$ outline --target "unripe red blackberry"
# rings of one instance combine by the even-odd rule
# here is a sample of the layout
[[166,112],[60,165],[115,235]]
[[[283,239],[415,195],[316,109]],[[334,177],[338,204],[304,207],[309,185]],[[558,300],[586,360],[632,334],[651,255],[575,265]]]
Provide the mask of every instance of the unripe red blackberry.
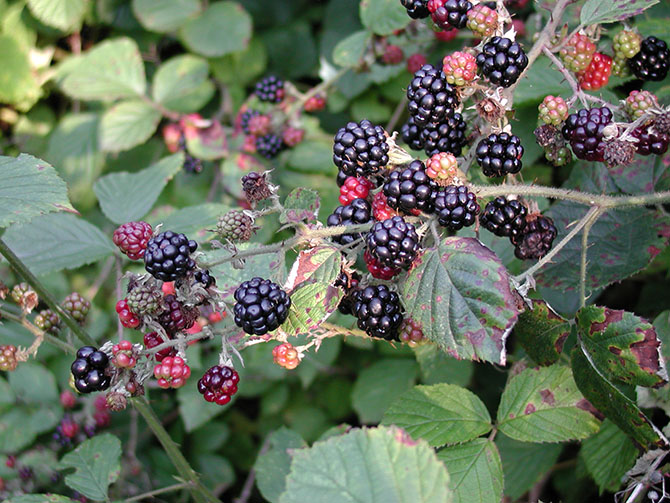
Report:
[[[164,342],[157,332],[151,332],[143,335],[143,340],[144,344],[147,349],[151,349],[156,347],[164,343]],[[165,358],[171,356],[175,356],[177,353],[177,349],[174,347],[168,347],[157,352],[154,356],[157,362],[161,362]]]
[[539,259],[546,255],[550,250],[557,234],[557,230],[551,218],[542,215],[538,215],[533,218],[532,216],[527,219],[527,224],[517,242],[515,249],[515,256],[522,260]]
[[626,99],[624,104],[624,108],[631,120],[634,121],[641,117],[649,110],[659,106],[656,96],[651,92],[644,90],[640,91],[632,90]]
[[400,328],[399,333],[399,340],[406,343],[411,346],[415,346],[416,344],[425,340],[421,325],[417,322],[410,318],[406,318],[403,322]]
[[153,235],[153,230],[150,224],[141,221],[139,222],[130,222],[122,225],[116,229],[113,235],[113,242],[130,260],[137,260],[143,258],[147,244]]
[[407,60],[407,69],[409,73],[413,74],[426,64],[427,64],[427,60],[425,55],[421,53],[413,53]]
[[426,174],[440,185],[445,186],[450,184],[458,174],[458,166],[456,158],[453,154],[445,152],[439,152],[431,156],[431,157],[426,163]]
[[539,118],[546,124],[550,124],[554,126],[559,127],[567,117],[569,108],[563,98],[550,95],[547,95],[539,106]]
[[16,354],[17,348],[12,345],[0,345],[0,371],[10,372],[16,369],[18,362],[16,358]]
[[457,51],[444,57],[443,62],[443,72],[445,75],[448,83],[458,86],[463,86],[472,81],[476,77],[477,67],[475,57],[466,52]]
[[198,391],[202,394],[207,402],[212,402],[218,405],[225,405],[230,401],[233,395],[237,392],[239,380],[239,376],[235,370],[227,366],[216,365],[207,370],[198,382],[197,387]]
[[326,99],[323,95],[317,94],[318,95],[310,96],[307,100],[304,105],[305,111],[310,112],[314,112],[319,111],[324,109],[326,105]]
[[384,265],[378,260],[370,254],[367,249],[364,253],[364,259],[367,269],[374,278],[385,280],[390,280],[401,272],[401,268],[389,267]]
[[127,304],[126,299],[120,299],[117,303],[115,308],[120,320],[122,325],[127,328],[137,328],[141,323],[141,321],[137,315],[131,311]]
[[589,65],[583,72],[579,73],[579,84],[582,89],[589,90],[597,90],[608,84],[612,68],[612,59],[610,56],[596,52],[593,57]]
[[262,114],[258,114],[249,118],[247,126],[244,132],[257,136],[261,136],[265,135],[269,133],[272,125],[270,116]]
[[401,63],[404,59],[404,52],[399,46],[391,44],[387,44],[385,48],[384,53],[382,56],[382,60],[385,64],[392,65]]
[[54,334],[58,333],[61,325],[61,321],[57,314],[49,309],[41,311],[35,318],[35,325],[42,330],[49,333]]
[[287,127],[282,133],[282,139],[285,145],[291,148],[294,147],[303,141],[305,134],[305,130],[303,129],[291,127]]
[[386,196],[383,191],[377,192],[373,198],[372,207],[372,215],[375,221],[381,221],[386,220],[395,216],[399,214],[395,211],[388,205]]
[[176,356],[174,357],[167,357],[154,367],[153,373],[158,382],[158,386],[163,389],[167,389],[169,388],[176,389],[182,387],[191,374],[191,369],[180,356]]
[[490,37],[496,30],[498,22],[498,16],[496,11],[480,3],[467,12],[467,26],[474,34],[484,38]]
[[560,51],[560,56],[567,68],[576,73],[584,71],[589,65],[596,51],[596,45],[585,35],[576,32],[563,47]]
[[293,370],[299,365],[300,361],[299,355],[293,345],[287,342],[285,342],[274,347],[272,352],[274,363],[288,370]]
[[112,355],[111,364],[119,368],[127,368],[129,369],[134,367],[137,361],[137,357],[132,343],[127,340],[122,340],[112,346]]
[[345,206],[349,204],[354,200],[359,198],[362,199],[367,199],[369,192],[373,187],[372,182],[362,177],[355,177],[351,176],[346,179],[344,183],[340,188],[340,192],[339,201],[341,205]]
[[91,305],[89,301],[84,298],[77,292],[73,292],[64,299],[61,305],[65,311],[69,312],[72,317],[80,324],[84,324]]

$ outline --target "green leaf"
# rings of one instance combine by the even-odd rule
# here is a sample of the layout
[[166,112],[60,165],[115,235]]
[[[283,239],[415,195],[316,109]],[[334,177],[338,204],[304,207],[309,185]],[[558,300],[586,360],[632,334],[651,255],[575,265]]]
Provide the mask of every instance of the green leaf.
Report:
[[38,434],[31,427],[26,427],[26,423],[29,418],[27,411],[19,407],[15,407],[0,416],[0,452],[9,454],[17,452],[31,444]]
[[670,187],[670,170],[668,165],[664,161],[664,156],[650,156],[642,157],[638,156],[630,165],[611,168],[603,167],[608,173],[616,185],[622,192],[632,194],[666,190]]
[[491,419],[485,405],[475,394],[464,388],[448,384],[437,384],[430,386],[417,386],[397,398],[385,412],[382,423],[388,425],[392,424],[404,429],[415,439],[422,438],[434,447],[469,441],[491,431]]
[[130,100],[118,103],[106,111],[102,117],[99,129],[99,140],[101,150],[109,152],[117,152],[127,150],[143,143],[153,135],[161,118],[161,113],[148,103],[137,100]]
[[381,422],[384,413],[399,395],[412,388],[416,380],[417,366],[414,361],[406,359],[387,359],[378,361],[369,367],[362,370],[358,375],[351,395],[352,405],[356,411],[361,422],[367,424]]
[[41,160],[26,154],[20,154],[17,158],[4,156],[0,156],[0,170],[3,182],[0,186],[0,228],[13,224],[23,224],[28,222],[36,216],[58,211],[65,211],[76,213],[68,198],[67,187],[51,165]]
[[163,223],[165,229],[169,229],[175,232],[190,235],[198,234],[204,236],[208,234],[202,230],[214,229],[219,217],[227,212],[230,208],[224,204],[216,203],[206,203],[200,205],[184,207],[173,212],[163,219],[149,219],[149,223]]
[[16,398],[12,389],[8,382],[0,376],[0,412],[4,411],[7,407],[5,406],[13,405]]
[[166,185],[181,168],[183,161],[183,153],[178,153],[164,158],[147,168],[136,173],[120,172],[112,173],[98,179],[93,188],[103,212],[112,222],[120,224],[140,219],[150,210]]
[[501,460],[496,446],[492,441],[481,438],[463,444],[445,448],[439,451],[438,457],[445,465],[450,476],[449,487],[454,493],[454,503],[488,503],[501,501],[503,494],[503,472]]
[[16,40],[6,35],[0,35],[0,52],[3,56],[3,69],[0,73],[0,102],[16,105],[21,110],[28,110],[40,97],[42,93],[30,65],[30,61],[27,52],[24,52]]
[[[228,156],[227,136],[220,122],[216,120],[203,120],[206,126],[198,124],[197,126],[188,120],[188,115],[185,121],[184,132],[188,152],[193,156],[202,160],[216,160]],[[237,179],[239,184],[239,169]]]
[[186,54],[172,58],[159,67],[153,79],[152,95],[154,100],[162,104],[168,109],[184,113],[195,112],[207,103],[214,94],[214,84],[207,79],[209,72],[209,65],[205,59]]
[[224,1],[211,4],[208,9],[203,12],[199,16],[184,23],[180,29],[180,36],[186,46],[194,52],[209,57],[216,57],[246,49],[252,34],[252,22],[251,18],[241,5],[235,2]]
[[296,431],[282,427],[270,434],[268,439],[269,448],[266,452],[259,455],[254,465],[257,486],[263,497],[272,503],[277,503],[286,487],[286,478],[290,471],[290,467],[294,451],[308,446]]
[[582,343],[596,366],[609,380],[616,379],[627,384],[649,387],[660,387],[668,382],[667,372],[660,351],[661,343],[656,334],[655,328],[646,320],[626,311],[594,306],[588,306],[581,309],[575,316]]
[[362,30],[353,33],[340,41],[333,50],[333,62],[338,65],[344,67],[354,67],[358,66],[364,54],[371,37],[370,31]]
[[198,0],[171,0],[167,2],[163,0],[132,0],[132,7],[133,13],[143,26],[149,30],[160,32],[171,32],[176,30],[184,24],[187,20],[196,16],[201,12],[201,2]]
[[69,64],[61,69],[62,77],[60,83],[62,90],[72,98],[86,100],[112,100],[120,98],[133,98],[144,94],[146,86],[144,68],[140,53],[135,41],[129,38],[117,38],[107,40],[98,44],[91,50],[76,59],[67,60]]
[[377,35],[391,35],[394,31],[402,29],[411,21],[401,3],[395,0],[362,0],[360,4],[360,16],[362,24]]
[[87,6],[85,0],[28,0],[28,6],[32,14],[43,23],[66,32],[74,31],[80,28],[83,16],[86,12]]
[[74,501],[67,497],[55,494],[48,493],[50,494],[28,494],[14,497],[6,501],[6,503],[75,503]]
[[441,350],[434,344],[421,344],[412,348],[420,367],[421,379],[425,384],[434,384],[444,382],[464,387],[470,383],[474,370],[474,363],[468,360],[458,360],[448,355]]
[[251,82],[262,74],[267,64],[268,57],[266,47],[260,38],[253,37],[245,50],[229,54],[209,61],[211,69],[215,77],[223,83],[243,85]]
[[505,364],[506,358],[505,341],[517,318],[517,305],[510,287],[508,273],[495,254],[474,238],[449,237],[442,241],[437,248],[427,249],[419,256],[402,287],[402,296],[408,315],[421,325],[425,335],[452,356]]
[[184,423],[184,427],[189,433],[208,423],[210,420],[226,410],[228,408],[206,402],[195,386],[183,386],[177,390],[177,399],[179,403],[179,413]]
[[589,409],[584,398],[578,390],[569,367],[554,365],[549,367],[529,368],[510,378],[503,392],[499,405],[497,417],[500,432],[514,439],[527,442],[558,442],[586,438],[599,430],[600,422]]
[[587,357],[580,347],[575,347],[571,354],[571,364],[575,378],[575,382],[590,404],[603,414],[615,424],[639,446],[645,450],[649,450],[653,447],[667,447],[667,441],[662,434],[636,405],[607,380],[603,374],[599,371]]
[[450,503],[452,499],[448,486],[449,476],[443,464],[439,462],[433,450],[424,441],[414,442],[399,429],[379,427],[372,429],[355,429],[347,433],[316,443],[309,449],[301,449],[294,452],[291,470],[286,482],[286,491],[280,496],[280,503],[303,503],[312,501],[322,503],[364,502],[369,503]]
[[43,366],[37,363],[25,362],[18,366],[17,369],[9,374],[9,382],[15,394],[21,397],[22,402],[38,404],[44,404],[58,401],[59,395],[55,380],[53,374]]
[[563,444],[544,444],[520,442],[500,434],[495,440],[502,460],[505,487],[504,494],[509,497],[511,501],[518,501],[543,475],[549,471],[556,462],[563,448]]
[[533,307],[523,312],[514,328],[514,332],[520,344],[532,359],[539,364],[545,366],[551,365],[557,362],[562,352],[564,343],[571,331],[570,323],[556,314],[550,306],[543,300],[533,300]]
[[298,223],[304,221],[310,222],[314,220],[318,217],[319,204],[320,204],[318,192],[310,189],[300,187],[291,191],[284,201],[284,208],[279,217],[279,221],[283,224],[290,223]]
[[332,161],[332,145],[324,142],[307,140],[302,142],[288,152],[286,162],[289,169],[303,173],[310,173],[323,174],[328,176],[337,174],[337,170]]
[[550,94],[555,96],[564,95],[567,99],[571,92],[569,86],[559,71],[555,69],[548,58],[542,56],[537,59],[528,71],[524,78],[519,81],[514,93],[514,99],[515,107],[532,104],[539,103],[545,96]]
[[605,420],[597,434],[583,442],[580,452],[588,470],[597,484],[601,493],[606,490],[614,492],[621,486],[622,478],[633,465],[639,453],[631,441],[612,421]]
[[581,9],[580,20],[581,24],[585,26],[599,24],[611,23],[623,20],[640,14],[646,9],[656,4],[660,0],[587,0]]
[[113,435],[105,433],[98,435],[80,444],[75,450],[65,455],[58,464],[60,469],[74,468],[75,472],[65,476],[64,482],[71,488],[81,493],[88,498],[98,501],[108,500],[107,493],[109,484],[117,480],[120,470],[121,442]]
[[[109,237],[105,236],[98,228],[86,221],[69,214],[53,214],[39,217],[24,225],[15,225],[7,229],[3,238],[5,242],[30,269],[34,274],[40,275],[66,268],[71,270],[104,258],[115,252],[116,248]],[[39,247],[34,243],[40,243]]]

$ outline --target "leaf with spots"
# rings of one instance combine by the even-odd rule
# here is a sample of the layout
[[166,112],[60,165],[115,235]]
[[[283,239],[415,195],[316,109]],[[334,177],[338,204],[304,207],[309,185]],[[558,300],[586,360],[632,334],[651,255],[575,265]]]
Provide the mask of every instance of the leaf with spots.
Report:
[[510,287],[508,272],[494,253],[474,238],[449,237],[442,241],[438,247],[425,250],[417,259],[402,287],[402,297],[408,315],[421,324],[424,334],[446,352],[455,357],[506,364],[505,340],[517,320],[518,313],[517,300]]
[[577,388],[569,367],[558,365],[547,367],[529,368],[510,378],[503,392],[497,414],[497,419],[500,431],[511,438],[524,442],[558,442],[585,438],[597,432],[600,426],[600,420]]
[[618,380],[626,384],[650,387],[659,387],[668,382],[667,371],[660,350],[661,343],[657,336],[654,326],[646,320],[626,311],[596,306],[588,306],[581,309],[576,316],[577,325],[584,349],[588,352],[597,367],[609,380]]
[[611,23],[624,20],[630,17],[639,15],[646,9],[656,4],[660,0],[587,0],[581,10],[580,18],[581,24],[586,26],[590,25],[599,24]]
[[636,445],[645,450],[657,447],[668,447],[668,441],[639,408],[607,379],[599,369],[595,367],[593,362],[579,346],[574,348],[571,354],[571,363],[576,384],[590,404],[627,434]]
[[523,312],[514,328],[514,332],[520,344],[532,359],[539,364],[545,366],[551,365],[557,362],[562,352],[564,343],[571,330],[570,323],[555,313],[549,304],[542,300],[533,300],[533,307]]
[[299,187],[289,193],[284,202],[284,208],[279,217],[279,221],[283,224],[290,223],[298,223],[304,221],[310,222],[317,219],[320,202],[318,193],[310,189]]
[[118,438],[110,434],[101,434],[83,442],[74,450],[65,455],[58,464],[60,469],[74,468],[76,472],[66,475],[64,480],[67,486],[79,492],[88,498],[98,501],[108,500],[107,492],[109,485],[117,480],[120,470],[121,443]]
[[[227,157],[229,154],[228,142],[226,134],[220,122],[216,120],[198,119],[187,117],[182,120],[188,153],[194,157],[201,160],[218,160]],[[236,177],[236,183],[239,183],[239,170]]]

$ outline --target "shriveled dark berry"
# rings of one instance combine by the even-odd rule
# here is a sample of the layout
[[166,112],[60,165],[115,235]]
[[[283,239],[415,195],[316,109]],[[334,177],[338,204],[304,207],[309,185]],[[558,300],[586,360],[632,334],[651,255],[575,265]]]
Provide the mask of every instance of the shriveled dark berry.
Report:
[[376,285],[357,291],[354,296],[354,315],[357,319],[358,327],[372,337],[381,338],[389,340],[398,340],[398,332],[404,317],[402,308],[398,294],[392,291],[386,285]]
[[[351,226],[349,225],[364,224],[372,221],[372,211],[370,203],[364,199],[359,198],[354,200],[346,206],[338,206],[328,218],[326,223],[328,227],[344,225]],[[355,233],[347,233],[331,237],[333,241],[342,245],[348,245],[361,237],[361,232]]]
[[366,250],[383,265],[393,268],[399,268],[408,269],[416,257],[419,250],[419,238],[413,225],[398,215],[390,219],[376,223],[366,236]]
[[517,242],[515,249],[515,256],[521,260],[538,259],[546,255],[551,249],[554,240],[557,234],[557,230],[551,218],[540,215],[537,218],[529,220],[525,228]]
[[478,54],[476,58],[477,64],[481,72],[494,84],[507,88],[516,82],[528,64],[528,59],[523,49],[518,43],[508,38],[496,36],[484,45],[482,52]]
[[254,203],[264,200],[270,197],[272,193],[267,180],[267,174],[263,173],[251,172],[241,178],[242,187],[247,201],[253,204]]
[[269,280],[254,276],[251,280],[243,282],[236,290],[234,296],[236,303],[234,307],[234,318],[236,325],[242,328],[247,333],[253,335],[263,335],[278,328],[288,317],[291,300],[288,294],[277,284]]
[[437,183],[427,175],[425,166],[423,162],[419,160],[414,160],[407,167],[394,170],[389,174],[383,189],[388,206],[392,208],[408,214],[421,211],[427,213],[432,213],[433,209],[433,194],[437,189]]
[[413,117],[415,125],[422,127],[429,123],[441,122],[453,115],[459,103],[456,88],[447,82],[445,74],[439,69],[427,63],[415,73],[407,89],[408,107],[409,114]]
[[386,133],[382,127],[374,124],[364,118],[360,123],[350,122],[338,131],[334,138],[333,153],[333,162],[345,173],[350,176],[364,176],[375,173],[387,164],[389,160],[388,154],[389,146]]
[[480,210],[475,194],[470,191],[466,186],[449,185],[437,193],[434,200],[435,204],[435,212],[438,218],[438,223],[442,226],[446,227],[454,231],[473,225]]
[[489,177],[497,177],[517,173],[521,170],[522,166],[521,160],[524,150],[520,138],[515,135],[503,132],[504,133],[492,133],[478,144],[475,152],[477,161],[482,168],[482,172]]

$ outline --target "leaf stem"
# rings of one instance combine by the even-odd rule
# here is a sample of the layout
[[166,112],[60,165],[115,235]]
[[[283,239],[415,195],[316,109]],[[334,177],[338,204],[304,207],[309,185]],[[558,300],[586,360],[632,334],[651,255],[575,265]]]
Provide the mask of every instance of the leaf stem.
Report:
[[162,488],[150,491],[124,500],[124,503],[131,503],[137,501],[142,501],[151,497],[170,492],[177,491],[183,489],[189,488],[193,486],[192,482],[184,482],[172,485]]

